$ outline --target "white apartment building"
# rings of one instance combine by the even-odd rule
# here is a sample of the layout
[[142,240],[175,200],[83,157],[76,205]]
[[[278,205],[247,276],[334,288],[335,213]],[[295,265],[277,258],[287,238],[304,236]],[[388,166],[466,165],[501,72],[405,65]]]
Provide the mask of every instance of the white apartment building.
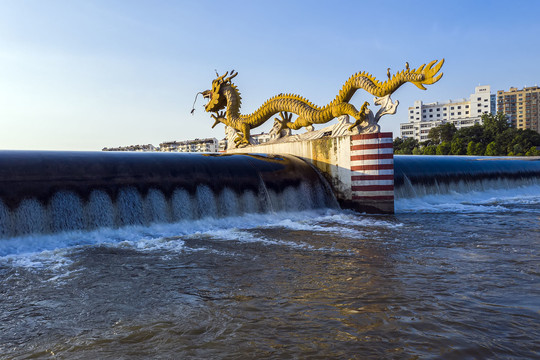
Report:
[[159,147],[161,152],[217,152],[219,148],[219,141],[215,138],[208,138],[204,139],[198,139],[176,142],[178,141],[167,142],[161,143]]
[[257,144],[263,144],[270,141],[271,139],[271,135],[268,133],[261,132],[260,134],[251,135],[256,145]]
[[414,101],[414,106],[408,108],[408,118],[409,122],[400,124],[400,137],[404,139],[407,138],[414,138],[419,141],[425,141],[429,138],[427,136],[431,128],[447,123],[453,123],[458,129],[464,127],[472,126],[475,124],[481,124],[481,115],[484,113],[496,113],[496,94],[491,94],[489,85],[475,87],[475,93],[470,95],[469,99],[464,99],[453,101],[428,103],[424,104],[421,100]]

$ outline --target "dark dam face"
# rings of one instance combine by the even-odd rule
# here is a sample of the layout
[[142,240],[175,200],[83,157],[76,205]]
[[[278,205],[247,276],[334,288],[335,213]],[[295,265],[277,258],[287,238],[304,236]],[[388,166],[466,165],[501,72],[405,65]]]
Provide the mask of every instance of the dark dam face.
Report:
[[536,158],[482,157],[468,156],[445,156],[395,155],[394,160],[394,178],[396,197],[408,197],[431,193],[442,193],[452,191],[462,191],[466,189],[482,189],[524,185],[540,182],[540,160]]
[[[75,229],[90,229],[102,226],[119,226],[133,224],[147,224],[153,222],[167,222],[209,216],[227,216],[246,212],[294,209],[301,203],[309,207],[327,206],[329,193],[316,170],[302,160],[292,156],[277,156],[250,154],[202,154],[103,152],[0,151],[0,235],[9,236],[38,232],[53,232]],[[291,189],[295,189],[298,197],[303,193],[309,199],[285,199],[291,196]]]

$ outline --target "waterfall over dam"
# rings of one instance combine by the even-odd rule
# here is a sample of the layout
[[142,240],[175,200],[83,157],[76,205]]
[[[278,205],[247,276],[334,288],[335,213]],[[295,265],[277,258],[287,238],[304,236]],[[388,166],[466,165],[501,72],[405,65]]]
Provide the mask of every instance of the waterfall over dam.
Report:
[[[338,206],[332,190],[321,174],[310,164],[292,155],[153,153],[104,152],[0,151],[0,239],[31,234],[44,234],[75,230],[90,230],[104,227],[115,228],[130,225],[145,225],[211,217],[216,218],[252,213],[261,213],[277,211],[292,211]],[[513,187],[540,184],[540,159],[454,156],[394,156],[394,185],[396,198],[410,198],[433,194],[462,193],[470,191]]]
[[514,188],[519,186],[536,185],[540,184],[540,158],[527,158],[460,156],[433,156],[411,155],[396,155],[394,159],[394,182],[396,198],[410,198],[433,194],[444,194],[452,192],[463,193],[476,190],[497,189],[505,189]]
[[160,153],[24,151],[0,151],[0,237],[4,238],[35,233],[52,233],[74,230],[89,230],[101,227],[118,227],[128,225],[143,225],[209,217],[222,217],[246,213],[304,209],[337,206],[331,191],[317,171],[307,163],[293,156]]

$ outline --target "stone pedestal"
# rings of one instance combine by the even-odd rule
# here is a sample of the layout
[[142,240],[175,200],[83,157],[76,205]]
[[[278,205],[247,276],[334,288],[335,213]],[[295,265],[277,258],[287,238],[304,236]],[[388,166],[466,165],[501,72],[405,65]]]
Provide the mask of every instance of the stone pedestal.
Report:
[[292,154],[299,157],[312,164],[323,174],[330,184],[338,201],[342,207],[352,209],[359,212],[374,213],[394,213],[394,177],[392,132],[383,133],[377,133],[339,136],[335,137],[327,136],[310,140],[283,141],[286,137],[275,143],[269,143],[237,149],[228,150],[227,153]]

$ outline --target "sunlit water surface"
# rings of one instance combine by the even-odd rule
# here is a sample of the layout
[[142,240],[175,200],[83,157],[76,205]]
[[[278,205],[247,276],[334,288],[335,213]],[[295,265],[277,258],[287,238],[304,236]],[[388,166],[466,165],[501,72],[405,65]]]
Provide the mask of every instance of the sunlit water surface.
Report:
[[373,216],[332,209],[245,215],[233,218],[207,219],[163,225],[32,236],[0,241],[0,358],[119,359],[303,358],[474,359],[540,359],[540,186],[531,186],[518,189],[437,195],[396,201],[396,216]]

